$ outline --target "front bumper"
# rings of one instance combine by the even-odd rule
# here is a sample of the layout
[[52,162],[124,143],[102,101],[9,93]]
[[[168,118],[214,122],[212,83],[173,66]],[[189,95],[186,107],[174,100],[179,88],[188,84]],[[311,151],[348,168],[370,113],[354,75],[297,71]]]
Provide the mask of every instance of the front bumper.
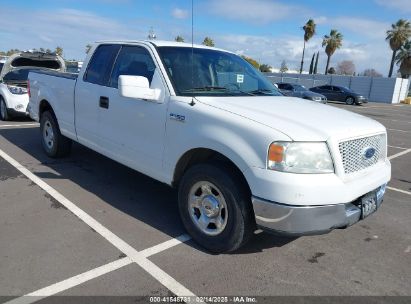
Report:
[[[331,205],[309,206],[296,206],[277,203],[254,197],[253,196],[252,201],[257,224],[259,228],[279,234],[294,236],[307,235],[315,235],[327,233],[334,229],[345,228],[357,223],[362,218],[361,201],[361,197],[351,203]],[[382,203],[386,185],[384,184],[376,189],[377,193],[377,206],[379,207]]]
[[10,115],[14,117],[25,117],[29,116],[29,113],[27,109],[17,110],[12,108],[8,108],[7,110]]
[[364,97],[356,97],[355,100],[356,98],[356,103],[362,104],[367,103],[368,103],[368,99]]

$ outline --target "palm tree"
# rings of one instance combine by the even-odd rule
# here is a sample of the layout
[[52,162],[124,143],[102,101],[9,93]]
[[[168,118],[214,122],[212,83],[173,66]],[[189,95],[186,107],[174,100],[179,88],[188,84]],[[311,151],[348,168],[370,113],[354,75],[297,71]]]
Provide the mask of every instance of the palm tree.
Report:
[[306,46],[306,42],[307,42],[315,35],[316,31],[316,25],[313,19],[309,19],[305,25],[301,28],[304,30],[304,42],[303,53],[301,62],[300,73],[301,74],[303,70],[304,60],[305,50]]
[[327,55],[327,63],[325,71],[325,74],[328,74],[328,71],[331,57],[335,52],[338,49],[342,47],[342,45],[343,35],[336,30],[337,29],[332,29],[329,35],[325,35],[323,39],[322,46],[326,46],[325,51]]
[[387,31],[386,41],[389,41],[390,46],[393,52],[390,67],[388,78],[392,76],[394,64],[396,56],[397,51],[400,50],[401,46],[411,37],[411,26],[410,22],[404,19],[400,19],[394,24],[392,24],[391,29]]
[[400,65],[400,72],[402,77],[406,79],[407,78],[411,76],[411,40],[408,40],[401,48],[395,58],[397,65]]

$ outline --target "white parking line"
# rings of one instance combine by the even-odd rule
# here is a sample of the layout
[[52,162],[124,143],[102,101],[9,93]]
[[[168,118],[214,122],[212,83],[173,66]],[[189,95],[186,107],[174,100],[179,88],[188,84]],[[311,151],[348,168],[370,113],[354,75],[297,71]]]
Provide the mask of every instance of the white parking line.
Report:
[[387,190],[388,189],[399,192],[404,194],[411,195],[411,192],[395,188],[387,186]]
[[33,126],[39,126],[39,124],[37,123],[29,123],[27,124],[12,124],[4,125],[0,125],[0,128],[9,128],[14,127],[19,128],[17,127]]
[[141,255],[147,258],[148,257],[154,255],[158,253],[166,250],[182,243],[184,243],[190,240],[191,238],[188,234],[184,234],[178,237],[154,246],[141,251],[140,252]]
[[90,227],[93,229],[137,264],[149,274],[173,293],[177,296],[188,296],[195,297],[195,294],[188,289],[148,259],[140,252],[135,249],[101,224],[49,185],[0,149],[0,156],[50,195],[69,210]]
[[411,124],[411,121],[397,120],[383,118],[377,117],[372,118],[378,121],[379,120],[384,120],[394,122],[406,123]]
[[394,159],[401,156],[411,152],[411,149],[407,149],[407,150],[400,152],[389,157],[387,158],[390,160]]
[[[36,291],[30,293],[5,303],[3,304],[29,304],[40,300],[46,297],[52,296],[96,278],[117,270],[125,266],[132,264],[134,262],[128,257],[123,258],[85,272]],[[183,234],[183,235],[146,249],[139,253],[146,258],[171,248],[187,241],[191,239],[189,235]]]
[[409,148],[400,147],[396,146],[392,146],[388,145],[388,147],[397,149],[406,150]]
[[386,130],[393,131],[402,132],[407,133],[411,133],[411,131],[407,130],[392,129],[388,129]]
[[24,296],[17,298],[3,304],[29,304],[51,296],[84,283],[91,280],[108,273],[116,270],[133,263],[131,259],[127,257],[120,259],[115,261],[80,274],[36,291],[30,293]]

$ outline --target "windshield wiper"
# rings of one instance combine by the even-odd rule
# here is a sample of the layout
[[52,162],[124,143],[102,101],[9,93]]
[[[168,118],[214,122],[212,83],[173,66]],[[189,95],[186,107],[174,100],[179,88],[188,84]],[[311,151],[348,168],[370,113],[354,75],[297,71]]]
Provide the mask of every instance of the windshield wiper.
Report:
[[185,90],[183,91],[208,91],[221,90],[228,91],[229,89],[225,87],[215,86],[206,86],[202,87],[197,87]]
[[255,95],[251,92],[246,92],[238,89],[232,90],[226,87],[216,86],[205,86],[203,87],[197,87],[190,89],[184,90],[184,92],[201,92],[220,91],[224,91],[230,93],[237,93],[237,92],[248,95],[253,96]]
[[246,93],[254,94],[252,95],[259,94],[267,94],[274,93],[274,90],[268,89],[256,89],[258,90],[254,90]]

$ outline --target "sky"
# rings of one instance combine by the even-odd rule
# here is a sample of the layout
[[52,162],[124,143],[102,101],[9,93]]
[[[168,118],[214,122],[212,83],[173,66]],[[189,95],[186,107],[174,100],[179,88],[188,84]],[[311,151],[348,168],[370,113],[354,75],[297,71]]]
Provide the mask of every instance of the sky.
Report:
[[[373,68],[385,75],[388,71],[392,52],[385,40],[385,31],[400,18],[411,19],[411,0],[259,0],[194,0],[194,43],[201,43],[205,36],[212,37],[217,47],[252,57],[260,62],[279,68],[284,59],[289,69],[298,69],[301,60],[303,44],[303,32],[302,27],[309,18],[313,18],[317,24],[317,34],[307,44],[305,63],[305,69],[309,68],[312,53],[320,51],[319,70],[324,71],[327,56],[321,46],[322,37],[333,29],[339,30],[344,36],[343,47],[335,53],[331,60],[331,66],[336,66],[343,60],[352,60],[359,74],[368,68]],[[122,39],[133,40],[146,39],[151,26],[160,40],[173,40],[178,35],[184,36],[186,42],[191,42],[191,13],[192,9],[190,0],[61,0],[16,0],[10,1],[0,0],[0,50],[18,49],[25,50],[41,47],[53,49],[57,46],[63,47],[65,59],[83,60],[85,56],[85,45],[99,40]]]

